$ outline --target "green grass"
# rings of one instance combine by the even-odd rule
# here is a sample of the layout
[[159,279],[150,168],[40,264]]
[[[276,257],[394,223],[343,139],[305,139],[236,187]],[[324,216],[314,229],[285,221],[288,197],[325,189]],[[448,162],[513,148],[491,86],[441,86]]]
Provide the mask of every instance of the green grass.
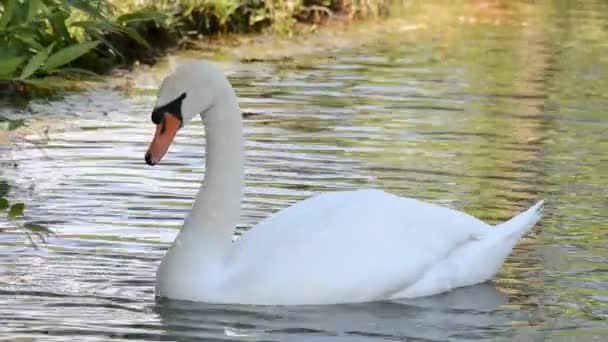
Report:
[[32,91],[55,90],[64,86],[66,80],[94,76],[118,66],[131,66],[134,61],[151,64],[170,47],[177,46],[182,42],[215,34],[270,31],[275,33],[292,34],[297,23],[316,25],[334,16],[350,19],[356,17],[375,15],[385,12],[391,0],[165,0],[161,1],[145,0],[2,0],[0,4],[0,96],[16,92],[27,94]]
[[98,71],[105,60],[109,66],[120,61],[121,52],[106,38],[114,34],[128,37],[145,48],[150,48],[145,39],[129,26],[130,21],[113,15],[115,10],[112,4],[103,0],[92,1],[82,0],[63,1],[47,0],[4,0],[0,6],[0,85],[12,86],[17,89],[26,89],[30,87],[41,89],[49,89],[55,87],[55,78],[68,78],[80,75],[94,75],[93,71]]

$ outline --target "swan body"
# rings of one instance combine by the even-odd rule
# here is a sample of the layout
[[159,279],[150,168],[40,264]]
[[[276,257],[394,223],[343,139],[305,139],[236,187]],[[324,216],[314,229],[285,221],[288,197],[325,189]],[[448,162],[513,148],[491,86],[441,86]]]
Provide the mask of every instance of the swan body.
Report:
[[[279,305],[347,303],[428,296],[487,281],[495,275],[514,246],[542,217],[543,200],[509,221],[493,227],[463,212],[373,189],[318,194],[278,212],[251,228],[239,239],[233,242],[232,236],[239,217],[244,178],[243,163],[244,158],[241,115],[233,89],[219,68],[207,62],[191,62],[183,65],[162,82],[156,109],[171,108],[179,114],[167,111],[166,115],[179,117],[182,125],[199,112],[206,127],[207,155],[205,180],[181,231],[159,266],[156,281],[156,295],[173,299],[220,303]],[[154,155],[158,149],[154,140],[145,159],[152,165],[163,157]],[[171,102],[181,97],[180,103]]]

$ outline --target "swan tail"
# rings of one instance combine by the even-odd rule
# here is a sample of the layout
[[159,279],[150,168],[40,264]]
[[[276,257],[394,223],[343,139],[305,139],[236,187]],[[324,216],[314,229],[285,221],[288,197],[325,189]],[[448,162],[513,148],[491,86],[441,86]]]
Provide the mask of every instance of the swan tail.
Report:
[[457,264],[460,271],[458,277],[454,281],[455,287],[471,285],[483,282],[492,278],[498,272],[516,244],[533,228],[542,217],[544,206],[544,200],[541,200],[525,211],[489,230],[491,231],[486,237],[477,242],[468,245],[460,251],[461,255]]
[[416,283],[392,295],[391,298],[407,298],[423,296],[439,293],[455,288],[472,285],[484,282],[490,279],[498,272],[513,248],[525,234],[529,232],[542,217],[545,202],[541,200],[528,209],[509,220],[498,225],[494,228],[489,229],[480,237],[454,250],[448,257],[435,265]]
[[530,208],[507,221],[497,225],[496,228],[498,234],[503,235],[505,234],[510,237],[518,240],[531,230],[542,217],[544,208],[544,200],[540,200]]

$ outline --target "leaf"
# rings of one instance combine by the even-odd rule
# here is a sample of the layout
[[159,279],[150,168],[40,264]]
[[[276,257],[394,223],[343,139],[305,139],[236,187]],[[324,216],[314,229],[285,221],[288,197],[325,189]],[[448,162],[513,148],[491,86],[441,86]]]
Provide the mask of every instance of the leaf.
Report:
[[7,181],[2,180],[1,182],[0,180],[0,197],[5,197],[9,192],[10,187]]
[[24,211],[24,203],[16,203],[11,206],[9,210],[9,217],[11,218],[15,218],[19,216],[22,216]]
[[6,209],[10,206],[10,202],[5,198],[0,198],[0,210],[2,210]]
[[5,78],[10,78],[13,74],[25,60],[27,56],[17,56],[15,57],[11,57],[0,60],[0,79]]
[[29,22],[35,17],[39,10],[44,10],[46,6],[43,4],[41,0],[29,0],[28,12],[26,21]]
[[[11,21],[11,26],[20,25],[25,25],[29,26],[33,23],[26,21],[27,20],[28,10],[28,1],[19,0],[19,4],[16,8]],[[11,30],[10,26],[8,29]]]
[[131,28],[127,27],[123,27],[121,30],[128,36],[132,39],[134,40],[141,45],[147,48],[151,48],[150,47],[148,43],[138,32]]
[[41,50],[29,60],[28,64],[24,67],[19,78],[24,79],[28,78],[38,70],[44,63],[46,61],[54,46],[54,43],[51,43],[49,46]]
[[30,32],[26,32],[28,33],[19,33],[15,34],[15,38],[20,41],[28,45],[28,47],[32,48],[36,50],[44,49],[44,46],[39,43],[36,39],[36,35]]
[[4,12],[2,16],[2,18],[0,18],[0,30],[3,30],[10,22],[13,16],[14,16],[15,10],[19,4],[19,0],[7,0],[4,6]]
[[49,71],[57,68],[71,62],[76,59],[80,57],[94,48],[101,42],[99,41],[91,41],[87,42],[81,43],[64,48],[50,56],[43,67],[43,71]]
[[83,21],[79,21],[71,23],[71,27],[81,27],[87,32],[94,32],[100,34],[106,34],[111,32],[116,33],[121,33],[121,27],[117,25],[112,24],[111,22],[103,21],[92,21],[87,20]]
[[28,52],[24,46],[15,42],[9,42],[0,40],[0,60],[6,59],[14,57],[19,57],[26,56]]
[[68,18],[67,15],[56,9],[53,14],[48,17],[54,32],[56,36],[60,37],[68,41],[72,41],[72,39],[65,24],[66,19]]
[[69,68],[68,67],[64,68],[56,69],[49,71],[49,74],[65,75],[70,74],[78,74],[90,76],[96,78],[98,78],[102,77],[98,74],[89,70],[84,69],[80,68]]
[[111,53],[112,53],[119,57],[123,59],[125,58],[124,54],[119,50],[107,39],[100,35],[97,35],[97,38],[105,44],[110,49]]

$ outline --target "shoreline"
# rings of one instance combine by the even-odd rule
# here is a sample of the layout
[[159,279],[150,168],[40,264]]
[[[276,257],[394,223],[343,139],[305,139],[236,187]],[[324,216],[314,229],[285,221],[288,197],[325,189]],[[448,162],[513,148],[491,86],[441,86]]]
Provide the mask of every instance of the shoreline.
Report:
[[[166,56],[188,50],[199,50],[202,45],[216,45],[219,40],[226,46],[237,37],[271,37],[281,39],[286,36],[300,38],[318,31],[322,27],[336,27],[338,22],[365,22],[369,19],[386,17],[392,14],[392,8],[401,6],[404,0],[374,0],[359,4],[353,0],[337,0],[316,4],[315,0],[291,0],[278,3],[250,2],[239,0],[233,0],[185,5],[178,1],[158,2],[146,0],[103,0],[101,7],[93,8],[85,2],[81,4],[56,4],[51,7],[27,2],[6,8],[0,28],[0,34],[5,35],[8,53],[0,59],[0,98],[20,97],[26,100],[65,91],[74,91],[80,88],[78,83],[86,82],[98,76],[104,77],[120,70],[132,70],[140,65],[153,65]],[[52,24],[48,37],[38,35],[37,30],[31,31],[33,39],[24,41],[15,27],[28,27],[47,26]],[[21,18],[15,14],[28,6],[30,15],[26,18]],[[57,11],[66,13],[60,18],[52,18]],[[55,27],[58,22],[62,27]]]
[[307,32],[301,32],[293,36],[279,36],[272,34],[229,34],[221,36],[216,36],[193,42],[189,49],[174,49],[169,51],[152,65],[136,63],[130,68],[115,69],[104,77],[105,81],[109,81],[110,87],[116,90],[128,91],[133,88],[149,88],[149,84],[140,84],[137,79],[149,77],[153,74],[154,69],[171,69],[183,60],[192,59],[206,59],[223,65],[288,62],[303,56],[326,55],[330,52],[354,48],[379,39],[389,33],[397,31],[406,34],[415,34],[429,27],[424,23],[414,23],[401,15],[388,18],[380,18],[358,19],[351,21],[331,21],[313,31]]
[[[327,17],[318,24],[293,20],[290,34],[281,33],[273,29],[258,30],[250,29],[246,33],[217,31],[212,35],[193,34],[180,42],[165,40],[167,31],[150,36],[141,33],[143,38],[154,37],[148,49],[132,43],[127,49],[135,50],[141,56],[155,54],[153,58],[135,59],[129,62],[114,60],[109,67],[105,65],[98,66],[102,71],[98,75],[82,74],[75,75],[33,74],[32,79],[24,80],[16,78],[6,80],[0,77],[0,100],[7,100],[13,103],[26,103],[32,99],[65,93],[84,91],[101,83],[109,83],[119,88],[128,87],[132,78],[163,63],[191,55],[196,58],[205,58],[244,63],[269,62],[283,62],[300,55],[326,54],[335,50],[351,48],[376,39],[381,39],[384,34],[399,34],[408,35],[427,34],[431,36],[442,35],[443,29],[449,25],[485,23],[500,24],[502,19],[507,19],[514,13],[513,9],[496,11],[493,7],[481,6],[474,1],[464,0],[457,2],[465,6],[445,6],[441,4],[415,1],[387,0],[376,3],[385,5],[386,10],[381,13],[352,16],[337,15]],[[137,30],[143,32],[154,22],[149,21],[135,23],[145,26]],[[128,37],[120,36],[117,42],[128,43]],[[37,89],[39,83],[47,83],[50,87],[42,86]]]

